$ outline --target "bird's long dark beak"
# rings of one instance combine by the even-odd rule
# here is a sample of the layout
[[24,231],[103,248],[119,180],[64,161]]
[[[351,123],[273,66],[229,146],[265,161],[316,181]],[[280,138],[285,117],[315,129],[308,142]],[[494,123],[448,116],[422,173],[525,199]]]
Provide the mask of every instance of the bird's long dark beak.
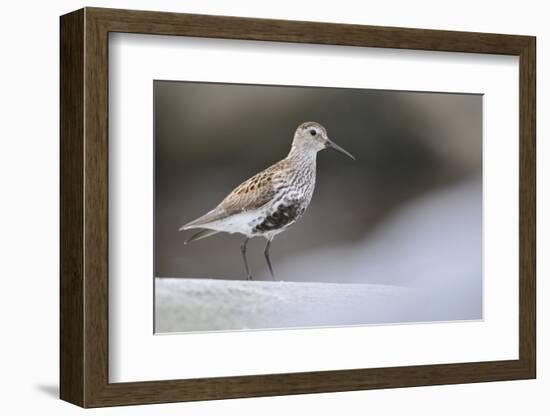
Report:
[[329,139],[327,139],[326,144],[326,148],[335,150],[345,155],[354,160],[356,160],[356,158],[347,151]]

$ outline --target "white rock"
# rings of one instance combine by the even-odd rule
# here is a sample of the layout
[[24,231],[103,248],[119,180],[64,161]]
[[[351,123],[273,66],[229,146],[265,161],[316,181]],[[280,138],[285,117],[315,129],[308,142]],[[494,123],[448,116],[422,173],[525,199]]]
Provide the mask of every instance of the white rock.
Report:
[[416,311],[416,307],[422,300],[422,291],[402,287],[368,284],[349,284],[224,280],[202,279],[156,278],[156,333],[196,331],[267,329],[297,327],[335,326],[420,321],[428,317]]

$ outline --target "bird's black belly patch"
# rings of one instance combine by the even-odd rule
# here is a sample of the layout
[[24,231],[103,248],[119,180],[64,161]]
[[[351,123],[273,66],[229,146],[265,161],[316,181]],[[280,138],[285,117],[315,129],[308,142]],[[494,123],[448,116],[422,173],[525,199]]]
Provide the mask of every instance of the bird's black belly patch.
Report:
[[268,216],[259,224],[254,228],[254,232],[266,232],[279,229],[284,227],[290,223],[294,221],[302,214],[304,210],[300,204],[293,204],[287,205],[281,204],[275,212]]

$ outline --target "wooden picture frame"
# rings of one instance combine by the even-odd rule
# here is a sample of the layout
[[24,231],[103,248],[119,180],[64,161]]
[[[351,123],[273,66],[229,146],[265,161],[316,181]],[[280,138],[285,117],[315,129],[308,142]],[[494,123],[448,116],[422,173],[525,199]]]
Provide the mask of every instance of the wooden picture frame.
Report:
[[[92,407],[342,391],[536,378],[535,277],[535,224],[536,216],[535,193],[535,60],[536,42],[534,37],[522,36],[321,23],[92,8],[86,8],[62,16],[60,20],[61,114],[60,126],[61,142],[60,343],[60,395],[62,399],[83,407]],[[110,32],[340,45],[508,55],[519,56],[520,76],[520,178],[519,359],[515,360],[296,373],[121,383],[109,383],[108,372],[108,130],[108,36]]]

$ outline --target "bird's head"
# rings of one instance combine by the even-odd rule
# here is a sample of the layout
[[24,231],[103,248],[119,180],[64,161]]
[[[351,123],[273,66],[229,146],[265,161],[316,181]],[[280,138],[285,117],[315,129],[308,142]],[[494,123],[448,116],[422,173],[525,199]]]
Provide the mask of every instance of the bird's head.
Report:
[[314,122],[305,122],[298,127],[295,133],[292,147],[307,152],[317,152],[324,149],[332,149],[342,153],[354,160],[355,160],[355,157],[331,140],[328,136],[326,129],[318,123]]

